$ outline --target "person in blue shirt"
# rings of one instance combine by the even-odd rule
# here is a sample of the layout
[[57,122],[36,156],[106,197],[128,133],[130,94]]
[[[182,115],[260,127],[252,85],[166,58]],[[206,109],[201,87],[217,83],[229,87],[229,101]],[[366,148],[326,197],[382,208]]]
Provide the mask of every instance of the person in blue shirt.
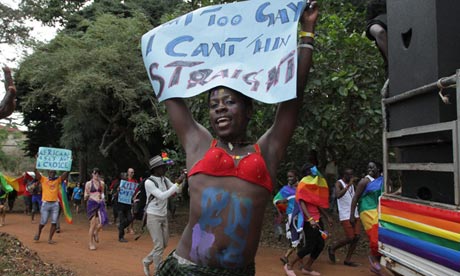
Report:
[[79,212],[79,209],[81,205],[81,201],[83,193],[82,184],[80,183],[78,183],[76,187],[74,187],[72,195],[72,197],[75,209],[76,214],[80,213]]

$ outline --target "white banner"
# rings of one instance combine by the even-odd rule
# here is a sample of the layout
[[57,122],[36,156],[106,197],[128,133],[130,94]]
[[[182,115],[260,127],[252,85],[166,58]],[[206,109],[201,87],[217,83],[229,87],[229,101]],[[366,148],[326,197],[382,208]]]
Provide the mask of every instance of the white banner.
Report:
[[72,151],[67,149],[44,147],[39,147],[39,149],[36,164],[37,169],[53,170],[60,171],[70,171],[72,164]]
[[253,0],[205,7],[182,16],[151,30],[142,36],[142,55],[152,85],[159,101],[175,97],[184,98],[191,97],[220,85],[229,87],[257,100],[267,103],[275,103],[285,101],[296,97],[296,72],[297,62],[296,51],[298,22],[305,5],[305,0],[301,1],[279,0],[275,1],[259,0]]

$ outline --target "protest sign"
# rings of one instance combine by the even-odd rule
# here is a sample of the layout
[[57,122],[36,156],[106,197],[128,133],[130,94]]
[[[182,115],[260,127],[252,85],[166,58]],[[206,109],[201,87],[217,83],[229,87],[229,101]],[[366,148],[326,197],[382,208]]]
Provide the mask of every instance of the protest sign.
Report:
[[118,197],[118,202],[131,205],[132,203],[132,197],[138,185],[138,183],[133,182],[129,182],[125,180],[121,180],[120,183]]
[[204,7],[177,18],[153,29],[142,36],[142,53],[149,78],[159,101],[174,97],[185,98],[193,96],[220,85],[234,89],[254,99],[267,103],[275,103],[285,101],[296,97],[296,70],[297,64],[296,51],[298,22],[305,5],[305,1],[293,1],[279,0],[275,1],[259,0],[247,1]]
[[44,147],[39,147],[38,155],[36,165],[36,169],[52,170],[61,171],[70,171],[72,164],[72,151],[67,149]]

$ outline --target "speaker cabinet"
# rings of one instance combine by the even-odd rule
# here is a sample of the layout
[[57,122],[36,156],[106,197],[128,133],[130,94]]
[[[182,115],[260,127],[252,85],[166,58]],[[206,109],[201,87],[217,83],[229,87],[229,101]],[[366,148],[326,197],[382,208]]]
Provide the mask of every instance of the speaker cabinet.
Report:
[[[388,30],[388,41],[389,97],[395,96],[410,90],[435,82],[440,78],[453,75],[460,66],[460,24],[458,19],[460,14],[460,0],[392,0],[387,2]],[[442,91],[450,97],[451,104],[445,105],[438,95],[438,91],[434,91],[387,106],[388,124],[388,131],[394,131],[412,127],[427,125],[457,120],[456,93],[455,89],[447,89]],[[389,146],[395,154],[395,163],[453,163],[453,136],[451,131],[440,132],[411,135],[389,140]],[[399,173],[399,178],[402,184],[402,195],[409,197],[450,204],[454,204],[455,199],[454,180],[454,173],[448,172],[420,171],[404,170]]]
[[[388,29],[389,79],[389,88],[390,96],[394,96],[410,90],[436,81],[440,78],[455,74],[455,70],[460,68],[460,24],[458,18],[460,14],[460,1],[456,0],[392,0],[387,2]],[[390,105],[388,109],[389,118],[388,125],[390,131],[411,127],[455,120],[457,116],[456,111],[456,94],[454,89],[445,90],[451,98],[452,104],[448,105],[443,104],[436,91],[398,103]]]

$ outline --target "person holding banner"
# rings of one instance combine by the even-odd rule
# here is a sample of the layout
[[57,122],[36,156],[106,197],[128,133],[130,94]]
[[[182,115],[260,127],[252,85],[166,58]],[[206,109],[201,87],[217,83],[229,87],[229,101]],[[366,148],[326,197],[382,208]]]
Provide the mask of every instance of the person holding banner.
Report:
[[57,221],[59,213],[59,200],[58,195],[60,187],[62,181],[66,179],[69,173],[66,170],[61,176],[57,177],[55,170],[48,170],[48,177],[42,176],[36,167],[35,170],[35,179],[39,181],[41,186],[42,192],[42,205],[40,209],[41,217],[40,222],[38,227],[38,231],[34,237],[34,241],[38,242],[40,238],[42,230],[48,221],[49,218],[51,218],[51,224],[49,236],[48,241],[49,244],[53,244],[56,242],[52,240],[54,234],[56,230]]
[[16,105],[16,87],[15,87],[11,73],[11,69],[7,66],[6,66],[2,68],[4,73],[5,81],[5,90],[6,92],[4,97],[0,103],[0,119],[6,118],[7,117],[12,114],[12,113],[15,109]]
[[165,103],[170,121],[185,151],[190,195],[190,207],[189,220],[176,249],[162,264],[156,274],[160,276],[165,275],[255,275],[255,257],[258,248],[266,205],[271,196],[278,166],[282,160],[297,123],[297,119],[302,105],[308,75],[312,62],[314,30],[318,14],[318,9],[315,0],[303,11],[299,11],[301,27],[300,39],[297,51],[298,66],[296,70],[297,78],[296,98],[280,103],[275,116],[273,125],[256,141],[249,141],[247,135],[247,127],[253,111],[253,107],[251,99],[237,91],[223,86],[218,86],[209,90],[208,99],[210,124],[217,139],[204,127],[194,119],[190,110],[183,99],[175,97],[166,99]]
[[105,186],[103,181],[100,178],[100,171],[97,167],[92,170],[92,179],[85,184],[85,188],[84,197],[87,202],[87,216],[90,222],[89,235],[89,250],[96,250],[96,245],[99,241],[98,233],[102,228],[102,227],[108,223],[108,218],[105,206],[104,195]]
[[[124,242],[122,243],[129,242],[124,238],[125,232],[125,228],[129,227],[129,225],[133,222],[132,207],[132,198],[135,192],[138,185],[137,180],[130,178],[128,174],[126,174],[127,178],[125,179],[121,179],[119,184],[117,188],[118,192],[118,200],[117,205],[119,222],[118,229],[118,238],[119,242]],[[134,170],[130,168],[132,172],[131,178],[134,174]]]

